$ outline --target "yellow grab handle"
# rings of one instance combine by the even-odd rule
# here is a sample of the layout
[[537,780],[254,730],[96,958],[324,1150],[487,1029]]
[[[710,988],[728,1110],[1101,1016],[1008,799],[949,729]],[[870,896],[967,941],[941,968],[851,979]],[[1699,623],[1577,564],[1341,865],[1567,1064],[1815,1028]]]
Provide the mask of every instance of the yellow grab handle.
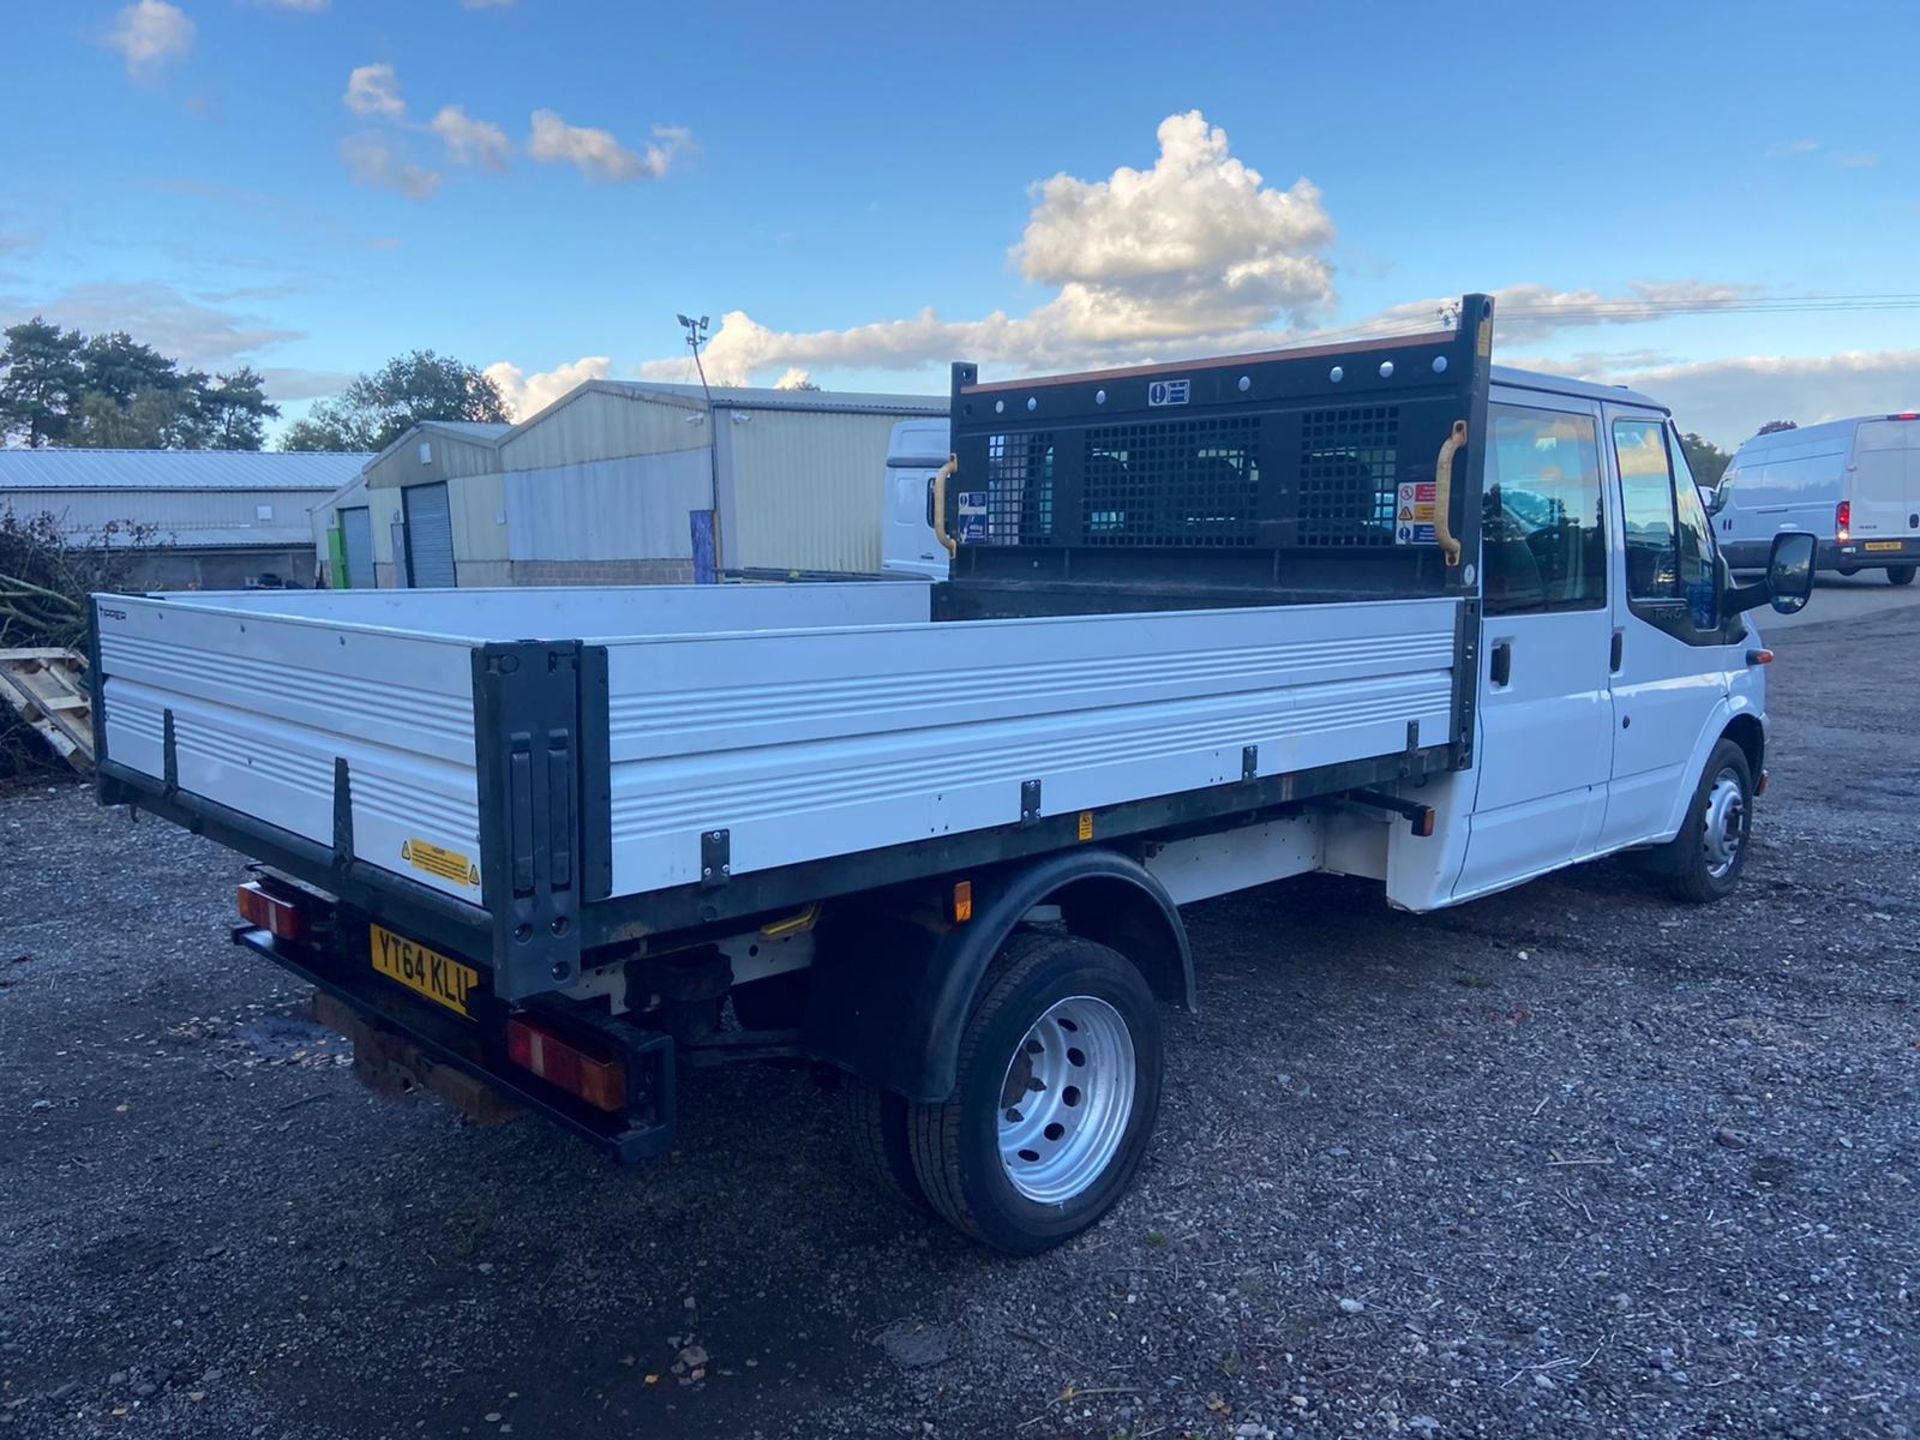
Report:
[[957,541],[948,534],[946,526],[946,481],[957,472],[958,465],[957,454],[950,454],[949,460],[936,473],[933,479],[933,504],[934,526],[936,536],[951,558],[957,554]]
[[1456,420],[1440,449],[1436,463],[1435,517],[1435,535],[1449,568],[1461,564],[1462,544],[1452,533],[1450,526],[1450,508],[1452,469],[1455,453],[1467,442],[1468,428],[1465,420]]

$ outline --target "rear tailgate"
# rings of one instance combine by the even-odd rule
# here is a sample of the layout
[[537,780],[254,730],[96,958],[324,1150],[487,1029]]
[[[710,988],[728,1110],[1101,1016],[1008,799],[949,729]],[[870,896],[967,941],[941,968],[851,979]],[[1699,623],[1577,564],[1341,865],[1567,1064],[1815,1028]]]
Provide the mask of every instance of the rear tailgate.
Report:
[[472,647],[469,642],[147,598],[112,596],[97,600],[102,735],[110,759],[132,771],[323,846],[342,839],[335,815],[336,757],[347,765],[352,857],[471,904],[481,901]]

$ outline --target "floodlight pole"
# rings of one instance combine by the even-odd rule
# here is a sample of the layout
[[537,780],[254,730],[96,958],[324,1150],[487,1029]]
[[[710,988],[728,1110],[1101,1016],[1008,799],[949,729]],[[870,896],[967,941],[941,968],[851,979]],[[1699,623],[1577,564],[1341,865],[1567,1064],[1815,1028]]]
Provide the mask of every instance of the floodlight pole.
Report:
[[709,429],[710,481],[710,508],[714,566],[716,581],[721,567],[722,550],[718,467],[718,429],[710,389],[701,358],[701,347],[707,336],[709,317],[703,314],[697,321],[685,314],[680,314],[675,316],[686,332],[686,340],[694,358],[706,405],[706,419]]

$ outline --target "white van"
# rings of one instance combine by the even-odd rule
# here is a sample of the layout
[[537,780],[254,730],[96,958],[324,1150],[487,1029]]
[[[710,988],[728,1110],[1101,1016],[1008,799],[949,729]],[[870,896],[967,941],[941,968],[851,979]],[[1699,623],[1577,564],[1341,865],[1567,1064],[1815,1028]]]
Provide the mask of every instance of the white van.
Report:
[[950,455],[950,426],[946,418],[915,418],[901,421],[892,428],[886,462],[885,515],[883,526],[883,571],[888,574],[946,580],[950,564],[933,528],[931,502],[933,477]]
[[1866,569],[1883,569],[1892,585],[1910,585],[1920,564],[1920,410],[1853,418],[1755,436],[1740,447],[1722,478],[1712,507],[1719,546],[1732,569],[1758,569],[1766,564],[1773,535],[1785,530],[1811,531],[1819,538],[1818,568],[1848,576]]

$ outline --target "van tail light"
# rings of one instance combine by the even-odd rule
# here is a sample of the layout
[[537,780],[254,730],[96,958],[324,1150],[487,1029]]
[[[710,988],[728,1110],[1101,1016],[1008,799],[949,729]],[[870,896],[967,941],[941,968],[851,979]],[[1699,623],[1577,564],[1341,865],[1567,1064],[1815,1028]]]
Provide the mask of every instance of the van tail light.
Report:
[[1850,539],[1850,501],[1844,500],[1837,503],[1835,519],[1836,540],[1844,543]]
[[258,881],[242,884],[237,891],[238,910],[243,919],[255,928],[264,929],[280,939],[292,942],[303,942],[308,936],[308,916],[297,901],[269,892]]
[[627,1101],[626,1073],[622,1061],[596,1055],[542,1023],[523,1017],[512,1017],[507,1024],[508,1055],[512,1062],[600,1110],[612,1112],[626,1108]]
[[1896,413],[1888,416],[1887,419],[1898,421],[1911,421],[1920,420],[1920,412],[1912,411]]

